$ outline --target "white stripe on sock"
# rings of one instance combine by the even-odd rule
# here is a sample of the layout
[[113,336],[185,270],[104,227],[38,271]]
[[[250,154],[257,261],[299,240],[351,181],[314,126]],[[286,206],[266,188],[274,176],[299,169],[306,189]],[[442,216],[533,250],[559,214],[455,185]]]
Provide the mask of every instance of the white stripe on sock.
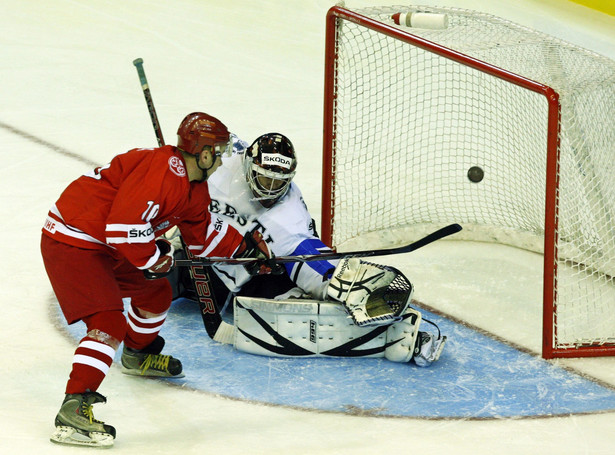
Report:
[[109,365],[95,358],[86,355],[76,354],[73,359],[73,364],[77,363],[80,364],[84,364],[90,366],[99,370],[106,375],[109,369]]
[[134,310],[131,304],[129,307],[128,305],[128,314],[132,317],[137,321],[139,322],[148,324],[160,322],[165,320],[167,316],[167,312],[161,314],[155,317],[151,318],[143,318],[137,315]]
[[110,346],[103,343],[98,342],[91,340],[85,340],[79,344],[78,348],[82,348],[81,347],[97,351],[109,357],[112,361],[115,355],[115,350]]

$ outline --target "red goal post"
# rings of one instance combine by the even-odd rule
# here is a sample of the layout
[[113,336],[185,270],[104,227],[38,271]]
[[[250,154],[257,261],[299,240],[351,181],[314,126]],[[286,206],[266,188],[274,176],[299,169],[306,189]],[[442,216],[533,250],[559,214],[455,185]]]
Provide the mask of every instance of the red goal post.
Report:
[[[438,224],[458,222],[464,226],[465,239],[507,244],[543,254],[543,358],[615,355],[615,122],[615,62],[571,44],[493,16],[463,9],[411,6],[352,9],[336,6],[328,11],[326,29],[322,215],[322,241],[336,247],[373,238],[385,243],[416,236]],[[396,13],[437,18],[414,26],[397,25],[391,17]],[[465,172],[474,165],[484,168],[484,180],[469,182]]]

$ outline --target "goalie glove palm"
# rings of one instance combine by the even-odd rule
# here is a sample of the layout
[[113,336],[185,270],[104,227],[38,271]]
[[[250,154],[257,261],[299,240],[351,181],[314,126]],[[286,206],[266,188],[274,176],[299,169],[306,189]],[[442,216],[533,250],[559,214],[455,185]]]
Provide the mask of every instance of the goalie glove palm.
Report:
[[[356,324],[360,326],[379,325],[387,325],[399,320],[402,313],[409,304],[412,288],[410,284],[401,273],[391,268],[365,262],[355,258],[348,258],[341,261],[336,268],[327,288],[327,293],[330,298],[342,302]],[[391,284],[398,276],[403,277],[402,283],[407,285],[397,289],[391,289]]]

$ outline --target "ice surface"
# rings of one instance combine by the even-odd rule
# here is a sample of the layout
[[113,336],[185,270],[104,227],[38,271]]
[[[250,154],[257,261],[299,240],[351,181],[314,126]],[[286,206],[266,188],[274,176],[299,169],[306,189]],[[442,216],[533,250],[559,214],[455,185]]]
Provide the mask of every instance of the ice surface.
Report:
[[[333,1],[200,1],[148,2],[141,0],[64,0],[57,2],[30,1],[4,2],[1,15],[0,132],[4,161],[0,171],[0,215],[2,222],[2,320],[0,334],[4,354],[0,394],[1,453],[63,453],[76,450],[55,446],[48,441],[71,364],[75,340],[62,328],[37,246],[46,212],[67,184],[94,164],[104,164],[115,154],[139,146],[157,145],[132,60],[142,56],[166,140],[173,143],[175,129],[186,113],[202,109],[222,118],[231,130],[247,141],[267,131],[281,131],[291,137],[298,151],[300,168],[297,180],[314,216],[320,215],[320,159],[322,135],[322,87],[325,13]],[[615,445],[615,414],[569,410],[574,415],[548,418],[441,419],[372,416],[383,403],[375,403],[369,412],[339,413],[332,402],[308,411],[301,405],[264,405],[251,388],[244,399],[223,397],[227,392],[213,386],[208,393],[189,386],[125,376],[114,366],[100,389],[110,401],[95,408],[96,416],[118,428],[115,453],[334,454],[361,454],[393,452],[468,453],[611,454]],[[416,298],[436,312],[443,312],[516,344],[531,354],[539,351],[540,339],[533,266],[535,258],[523,252],[485,246],[442,242],[397,260],[395,264],[407,273],[416,286]],[[615,58],[615,18],[566,2],[550,1],[458,0],[420,3],[478,9],[508,18]],[[568,391],[584,389],[585,397],[608,408],[615,385],[615,358],[554,361],[550,381],[527,382],[527,393],[543,399],[556,396],[579,404]],[[484,376],[457,374],[455,384],[441,371],[463,353],[453,341],[440,367],[428,374],[436,397],[466,393],[467,415],[478,415],[467,385],[493,380],[492,371],[504,368],[532,370],[538,361],[530,355],[502,351],[502,362],[484,366]],[[318,372],[318,359],[300,362],[267,359],[253,362],[260,380],[287,381],[295,368],[305,368],[304,381],[315,381],[333,395],[337,385],[350,397],[351,377],[339,382]],[[524,403],[494,384],[488,388],[500,415]],[[498,265],[510,280],[524,283],[513,291],[500,275],[480,287],[472,283],[472,273],[482,274]],[[212,382],[239,357],[220,354],[202,380]],[[389,394],[392,407],[416,391],[409,375],[404,390]],[[449,326],[458,339],[473,339],[459,326]],[[358,381],[364,380],[365,370],[346,364]],[[391,2],[361,0],[348,5],[369,6]],[[378,364],[395,372],[402,366],[382,362]],[[305,387],[298,388],[299,400],[307,397]],[[586,374],[588,380],[558,367]],[[432,411],[442,409],[434,398]]]

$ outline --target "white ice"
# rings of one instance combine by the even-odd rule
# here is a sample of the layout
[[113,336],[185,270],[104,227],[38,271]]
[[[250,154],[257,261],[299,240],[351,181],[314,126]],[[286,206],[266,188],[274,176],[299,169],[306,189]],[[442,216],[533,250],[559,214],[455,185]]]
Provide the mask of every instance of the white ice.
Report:
[[[142,56],[166,140],[173,144],[177,125],[186,113],[200,109],[222,118],[232,131],[248,141],[267,131],[281,131],[291,137],[299,153],[300,171],[296,179],[319,223],[322,126],[323,59],[325,13],[333,3],[321,0],[177,0],[173,1],[113,0],[0,1],[0,140],[4,162],[0,169],[0,215],[2,230],[0,243],[2,372],[0,378],[0,454],[64,453],[81,451],[51,444],[48,439],[62,397],[75,346],[53,323],[54,303],[39,253],[40,230],[47,211],[67,184],[94,164],[104,164],[115,154],[137,146],[150,147],[156,143],[132,60]],[[229,454],[341,454],[402,453],[457,454],[611,454],[615,448],[615,414],[609,413],[552,418],[490,421],[393,419],[310,412],[232,400],[123,375],[113,367],[103,385],[110,404],[96,407],[96,416],[119,428],[114,450],[118,454],[192,453]],[[398,261],[401,266],[411,269],[419,300],[538,353],[540,345],[540,305],[534,301],[533,265],[537,258],[525,252],[481,244],[442,242]],[[615,18],[566,1],[552,0],[443,0],[418,3],[477,9],[544,31],[615,59]],[[615,358],[555,361],[615,387]],[[384,1],[355,0],[347,3],[356,7],[390,4]],[[490,283],[480,279],[481,270],[502,270]],[[515,280],[527,282],[527,294],[505,285]],[[435,292],[436,281],[450,283],[447,289]]]

